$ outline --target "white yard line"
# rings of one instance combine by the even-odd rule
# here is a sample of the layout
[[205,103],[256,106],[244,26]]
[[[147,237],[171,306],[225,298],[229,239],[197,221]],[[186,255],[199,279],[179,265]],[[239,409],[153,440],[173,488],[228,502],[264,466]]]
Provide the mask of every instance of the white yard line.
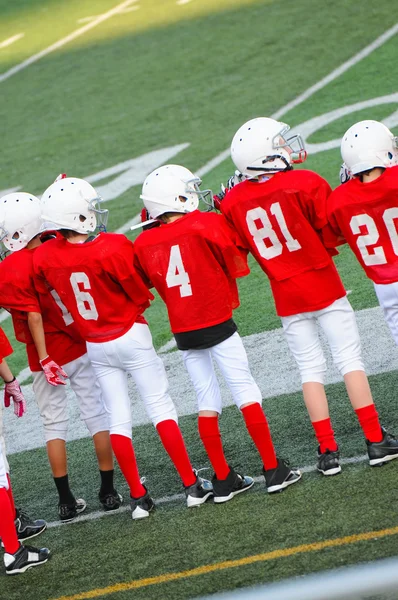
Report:
[[[96,511],[82,515],[76,518],[72,523],[80,523],[97,520],[106,516],[106,517],[130,511],[130,506],[127,498],[127,503],[118,510],[113,512]],[[172,502],[181,501],[185,501],[185,494],[181,493],[154,499],[155,505],[167,504]],[[369,460],[367,455],[358,456],[339,459],[342,466],[350,464],[357,464]],[[315,472],[317,469],[316,465],[308,465],[299,468],[302,473],[308,473]],[[58,521],[54,521],[47,524],[48,529],[56,528],[66,525]],[[254,478],[255,483],[264,485],[264,476]],[[264,493],[265,491],[265,485],[264,487]]]
[[0,75],[0,83],[1,83],[25,69],[29,66],[37,62],[42,58],[61,48],[89,31],[125,9],[134,3],[138,2],[138,0],[126,0],[107,12],[99,16],[93,21],[80,28],[43,50],[22,62]]
[[11,317],[10,313],[4,310],[0,311],[0,323],[4,322],[6,320]]
[[[118,14],[125,14],[131,12],[136,11],[140,9],[140,6],[135,5],[124,9],[119,11],[118,10]],[[101,15],[92,15],[94,16],[89,16],[81,18],[77,20],[77,23],[84,23],[88,22],[93,21],[99,17]]]
[[176,3],[178,5],[183,5],[187,4],[191,2],[191,0],[177,0]]
[[19,33],[21,34],[17,34],[7,39],[0,43],[0,49],[6,48],[19,40],[24,37],[25,34],[23,33]]

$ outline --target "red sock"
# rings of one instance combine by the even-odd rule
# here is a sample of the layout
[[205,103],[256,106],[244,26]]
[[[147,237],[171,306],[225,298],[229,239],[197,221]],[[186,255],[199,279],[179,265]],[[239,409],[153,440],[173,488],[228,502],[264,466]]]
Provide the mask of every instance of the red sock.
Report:
[[171,419],[160,422],[156,427],[157,431],[160,438],[165,449],[173,463],[182,480],[184,486],[189,486],[195,483],[196,479],[186,448],[181,432],[177,423]]
[[337,450],[338,448],[334,435],[334,431],[333,431],[330,417],[316,422],[312,422],[316,437],[320,447],[320,453],[324,453],[328,450],[332,452]]
[[9,487],[7,491],[8,496],[10,501],[11,506],[14,517],[14,521],[16,517],[16,509],[13,495],[11,483],[9,474],[7,473],[6,475]]
[[112,434],[110,436],[112,448],[120,468],[130,488],[130,493],[133,498],[139,498],[145,495],[146,491],[144,487],[141,483],[132,442],[130,438],[122,435]]
[[245,407],[241,410],[247,429],[262,459],[265,471],[276,468],[277,464],[277,459],[274,448],[271,435],[266,417],[260,404],[258,402]]
[[383,435],[380,424],[377,411],[374,404],[371,404],[362,408],[355,410],[357,416],[361,427],[364,433],[366,439],[370,442],[379,442],[383,439]]
[[9,498],[8,491],[4,488],[0,488],[0,537],[4,545],[5,552],[11,554],[15,554],[20,546],[18,539],[14,522],[14,513]]
[[217,479],[221,480],[226,479],[230,471],[230,468],[225,458],[218,423],[218,416],[212,417],[205,417],[199,416],[198,423],[199,434],[208,456],[216,475]]

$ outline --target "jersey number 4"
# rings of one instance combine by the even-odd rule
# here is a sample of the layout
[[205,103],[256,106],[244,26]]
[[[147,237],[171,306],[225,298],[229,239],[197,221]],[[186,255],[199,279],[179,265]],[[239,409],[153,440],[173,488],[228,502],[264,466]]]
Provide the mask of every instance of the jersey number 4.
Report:
[[[357,246],[364,262],[368,266],[386,264],[387,259],[382,245],[374,247],[370,253],[367,246],[373,246],[378,242],[380,235],[375,222],[373,218],[365,213],[351,218],[350,225],[352,231],[355,235],[361,233],[361,227],[366,227],[368,233],[360,235],[356,241]],[[398,217],[398,208],[392,207],[384,211],[382,217],[390,238],[391,244],[394,252],[398,257],[398,236],[395,221]]]
[[[294,238],[289,230],[279,202],[272,204],[269,209],[270,213],[274,216],[277,222],[284,241],[282,242],[273,228],[269,217],[265,209],[260,207],[249,210],[246,215],[246,223],[256,245],[258,252],[263,258],[268,260],[281,255],[283,251],[283,243],[290,252],[300,250],[301,246],[298,240]],[[257,226],[260,221],[261,225]]]
[[168,269],[166,277],[166,281],[168,288],[179,286],[180,296],[183,297],[187,297],[192,295],[192,289],[189,276],[185,269],[183,262],[179,245],[175,245],[171,247]]

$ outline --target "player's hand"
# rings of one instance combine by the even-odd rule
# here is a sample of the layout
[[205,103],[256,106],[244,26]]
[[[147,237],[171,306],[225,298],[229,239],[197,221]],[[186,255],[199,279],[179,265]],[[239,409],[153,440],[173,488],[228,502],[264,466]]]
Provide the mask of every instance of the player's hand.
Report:
[[236,185],[244,180],[244,176],[237,169],[232,177],[230,177],[227,182],[227,185],[225,186],[221,183],[221,189],[219,193],[213,196],[213,205],[216,210],[220,210],[220,205],[222,201],[225,197],[228,192]]
[[54,183],[60,180],[67,178],[67,174],[65,173],[60,173],[56,178],[54,181]]
[[67,373],[54,361],[48,356],[40,361],[41,366],[44,372],[46,379],[49,384],[54,386],[61,385],[66,385],[66,382],[60,377],[66,378],[68,377]]
[[[150,220],[151,218],[147,209],[143,208],[141,211],[141,223],[145,223],[145,222]],[[160,221],[154,221],[153,223],[149,223],[145,225],[143,225],[142,229],[145,230],[160,226]]]
[[339,174],[340,183],[343,184],[347,182],[351,179],[352,179],[352,175],[350,171],[345,163],[342,163]]
[[7,409],[10,405],[12,399],[14,406],[14,414],[19,418],[23,416],[26,411],[26,402],[23,394],[19,384],[15,377],[11,382],[5,382],[4,399],[4,404]]

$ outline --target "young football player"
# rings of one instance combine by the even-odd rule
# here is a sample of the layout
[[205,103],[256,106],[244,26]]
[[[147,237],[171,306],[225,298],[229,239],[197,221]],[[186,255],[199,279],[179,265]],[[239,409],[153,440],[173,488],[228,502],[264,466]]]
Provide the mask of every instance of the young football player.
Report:
[[[8,576],[24,572],[30,568],[47,562],[50,553],[47,548],[38,549],[30,546],[24,546],[20,542],[37,536],[46,529],[46,522],[41,520],[32,521],[21,509],[16,509],[9,475],[9,467],[6,457],[2,423],[2,408],[0,404],[0,537],[5,551],[4,558],[4,563]],[[24,415],[26,408],[26,403],[20,387],[4,358],[12,353],[12,349],[2,329],[0,327],[0,376],[4,382],[4,403],[6,408],[10,406],[12,399],[15,415],[20,418]]]
[[63,238],[51,240],[37,250],[34,259],[38,286],[43,292],[49,287],[56,292],[76,323],[80,333],[87,343],[88,354],[101,387],[110,421],[111,442],[117,460],[130,488],[132,519],[147,517],[155,504],[140,479],[132,443],[131,409],[126,374],[130,373],[144,402],[146,410],[156,429],[162,442],[181,478],[185,489],[188,507],[200,505],[213,494],[210,482],[203,480],[193,471],[177,421],[177,413],[168,392],[168,382],[163,364],[154,349],[149,328],[142,315],[153,297],[144,284],[134,268],[134,246],[124,235],[101,232],[97,235],[91,235],[97,228],[97,216],[103,220],[109,211],[99,208],[100,197],[92,186],[81,179],[66,178],[56,182],[46,190],[42,198],[44,219],[59,229]]
[[68,376],[78,400],[81,416],[93,438],[101,477],[99,499],[105,511],[115,510],[120,507],[122,499],[113,486],[113,456],[110,441],[108,419],[99,387],[86,352],[86,346],[73,324],[73,320],[56,294],[47,290],[40,296],[34,285],[33,258],[41,243],[39,234],[42,223],[40,200],[30,194],[18,192],[0,198],[0,238],[6,248],[11,252],[0,264],[0,305],[11,312],[16,338],[26,345],[29,366],[33,375],[33,388],[43,422],[47,453],[59,498],[58,513],[62,522],[69,522],[87,507],[84,499],[76,499],[70,488],[68,475],[66,443],[69,416],[67,396],[62,376]]
[[398,345],[398,240],[397,229],[398,207],[398,140],[384,124],[371,120],[355,123],[344,135],[341,144],[341,153],[345,164],[351,176],[329,195],[327,206],[327,213],[329,224],[337,237],[337,244],[347,242],[353,251],[366,274],[373,282],[376,293],[387,323],[396,342]]
[[221,210],[228,222],[237,232],[241,242],[250,251],[269,278],[277,312],[281,319],[289,347],[298,365],[301,375],[304,399],[319,444],[318,455],[318,470],[325,475],[334,475],[341,471],[338,448],[329,416],[328,404],[324,388],[326,365],[318,333],[318,324],[324,331],[335,363],[344,379],[349,397],[365,436],[370,465],[379,465],[398,456],[398,441],[381,428],[362,361],[359,338],[354,313],[334,264],[321,238],[321,232],[326,224],[326,201],[331,191],[327,182],[315,173],[307,170],[293,171],[292,164],[305,161],[306,153],[300,136],[287,137],[288,125],[269,118],[258,118],[245,123],[234,136],[231,147],[232,160],[246,179],[228,191],[221,203]]
[[171,328],[196,392],[199,411],[198,427],[200,436],[215,472],[213,479],[214,503],[227,502],[235,495],[248,489],[253,485],[253,478],[236,473],[225,458],[218,423],[222,408],[221,394],[214,370],[213,360],[217,363],[229,387],[236,405],[240,409],[249,433],[260,454],[268,493],[281,491],[301,478],[299,471],[292,471],[287,462],[276,457],[267,421],[261,406],[262,400],[261,393],[250,372],[246,353],[232,316],[232,310],[240,306],[236,278],[249,274],[245,253],[239,251],[233,240],[235,236],[220,214],[198,212],[200,180],[187,169],[176,165],[166,165],[152,172],[146,179],[143,185],[141,198],[151,218],[161,221],[160,227],[145,231],[135,241],[137,267],[149,287],[155,287],[167,306]]

